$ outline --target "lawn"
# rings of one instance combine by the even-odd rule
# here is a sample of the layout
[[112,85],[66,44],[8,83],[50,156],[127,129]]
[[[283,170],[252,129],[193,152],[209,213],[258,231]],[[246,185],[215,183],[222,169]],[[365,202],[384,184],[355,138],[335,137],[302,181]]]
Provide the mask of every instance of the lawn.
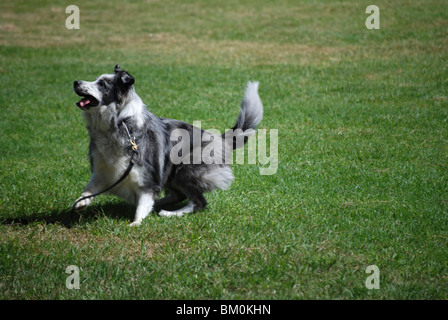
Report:
[[[75,1],[80,10],[80,30],[66,28],[65,2],[4,0],[0,4],[0,281],[0,299],[448,299],[448,7],[445,1],[269,1],[265,0],[225,1],[95,1]],[[259,175],[260,164],[233,165],[235,180],[230,189],[205,195],[209,204],[205,211],[179,218],[162,218],[153,213],[137,228],[128,227],[135,209],[116,197],[102,195],[82,214],[72,214],[68,210],[89,179],[88,136],[72,85],[74,80],[91,80],[103,73],[111,73],[116,62],[136,77],[136,90],[152,112],[162,117],[202,122],[202,128],[225,130],[234,124],[247,80],[258,80],[265,113],[259,128],[269,130],[278,129],[278,169],[274,175]],[[366,6],[373,4],[380,8],[380,30],[366,29]],[[66,268],[71,265],[79,267],[80,289],[66,288]],[[366,288],[366,268],[371,265],[379,267],[379,289]]]

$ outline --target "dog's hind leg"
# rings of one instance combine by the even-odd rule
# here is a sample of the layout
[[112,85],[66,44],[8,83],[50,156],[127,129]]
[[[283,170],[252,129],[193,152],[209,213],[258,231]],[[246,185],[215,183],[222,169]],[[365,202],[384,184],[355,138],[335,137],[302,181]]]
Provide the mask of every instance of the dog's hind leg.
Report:
[[158,211],[167,207],[175,205],[180,203],[186,199],[187,197],[183,194],[182,193],[175,190],[170,190],[166,192],[168,193],[164,198],[156,200],[155,203],[154,208],[157,212]]
[[179,217],[186,213],[190,213],[194,211],[195,206],[193,202],[192,201],[188,201],[190,202],[184,207],[180,209],[172,211],[161,210],[158,214],[160,215],[158,216],[168,217],[177,216]]
[[194,211],[200,211],[204,209],[206,207],[207,203],[206,199],[205,198],[201,192],[195,189],[188,191],[187,197],[194,203]]
[[159,216],[169,217],[174,216],[182,216],[186,213],[190,213],[204,209],[207,204],[207,202],[201,192],[193,187],[188,188],[182,188],[183,192],[190,200],[188,204],[184,207],[178,210],[170,211],[163,210],[159,212]]
[[146,218],[152,210],[154,205],[154,197],[152,192],[150,191],[141,191],[141,192],[138,198],[137,207],[135,216],[134,221],[129,225],[132,226],[139,226],[144,218]]

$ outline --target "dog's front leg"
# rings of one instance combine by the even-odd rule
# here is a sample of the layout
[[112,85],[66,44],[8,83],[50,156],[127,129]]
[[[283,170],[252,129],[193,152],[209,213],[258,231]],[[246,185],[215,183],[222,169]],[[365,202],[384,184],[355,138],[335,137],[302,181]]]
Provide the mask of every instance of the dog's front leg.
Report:
[[144,218],[146,218],[152,210],[154,205],[154,197],[153,192],[149,191],[141,191],[138,200],[136,212],[134,220],[130,225],[131,226],[139,226]]
[[102,179],[99,178],[97,174],[93,174],[89,182],[84,189],[84,190],[79,198],[75,201],[76,205],[74,207],[75,210],[79,210],[84,208],[92,203],[94,197],[92,197],[82,200],[78,202],[76,202],[84,197],[89,196],[96,193],[102,191],[99,189],[103,186]]

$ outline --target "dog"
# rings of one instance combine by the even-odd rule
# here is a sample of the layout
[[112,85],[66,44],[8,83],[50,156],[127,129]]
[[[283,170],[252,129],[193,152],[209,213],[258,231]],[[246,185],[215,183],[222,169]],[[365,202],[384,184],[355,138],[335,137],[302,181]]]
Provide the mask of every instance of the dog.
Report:
[[[128,175],[108,192],[121,198],[136,206],[135,216],[131,226],[138,226],[154,210],[159,210],[159,216],[177,216],[202,210],[208,205],[203,193],[219,189],[227,189],[234,178],[228,160],[234,149],[242,147],[263,118],[263,106],[258,93],[258,82],[249,82],[242,101],[239,115],[233,128],[221,135],[214,132],[207,131],[182,121],[159,117],[149,111],[134,89],[135,78],[117,64],[112,74],[103,74],[94,81],[74,81],[74,92],[82,98],[76,104],[82,111],[90,138],[89,151],[91,178],[73,207],[76,211],[82,209],[93,202],[93,196],[110,186],[125,173],[131,160],[135,163]],[[170,211],[163,209],[174,205],[182,205],[187,198],[189,202],[179,209]],[[133,157],[133,141],[138,148]],[[159,200],[162,190],[165,190],[165,196]],[[193,137],[201,137],[198,144]]]

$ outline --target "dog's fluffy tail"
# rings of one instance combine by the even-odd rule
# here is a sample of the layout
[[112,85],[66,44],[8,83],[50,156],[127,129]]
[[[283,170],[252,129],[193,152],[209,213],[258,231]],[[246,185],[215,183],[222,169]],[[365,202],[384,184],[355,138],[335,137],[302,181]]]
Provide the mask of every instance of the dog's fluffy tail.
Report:
[[[258,93],[259,82],[248,82],[246,91],[241,104],[241,110],[234,127],[223,134],[223,138],[229,139],[231,136],[233,141],[233,149],[242,148],[247,141],[249,136],[253,135],[257,126],[261,121],[263,116],[263,106]],[[244,144],[239,142],[244,138]]]

